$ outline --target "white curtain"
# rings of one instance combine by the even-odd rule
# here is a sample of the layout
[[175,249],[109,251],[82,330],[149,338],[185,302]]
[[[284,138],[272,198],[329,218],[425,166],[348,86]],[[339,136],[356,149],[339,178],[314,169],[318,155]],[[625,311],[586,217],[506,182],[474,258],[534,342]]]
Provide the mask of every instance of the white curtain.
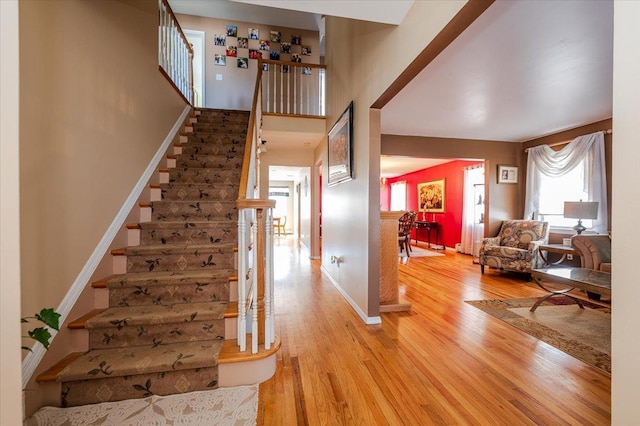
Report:
[[598,201],[598,218],[593,221],[592,229],[599,233],[607,233],[607,200],[606,177],[604,150],[604,132],[597,132],[592,134],[581,136],[575,139],[561,150],[555,151],[547,145],[543,145],[532,148],[528,150],[526,194],[524,218],[528,219],[538,214],[540,197],[545,195],[540,193],[540,179],[542,174],[553,177],[560,177],[568,173],[584,160],[584,181],[585,189],[589,194],[590,199],[584,201]]
[[484,165],[464,167],[463,200],[462,220],[461,241],[461,252],[467,254],[473,254],[474,232],[474,227],[475,219],[474,214],[476,201],[474,197],[475,193],[474,188],[474,184],[479,184],[484,183]]

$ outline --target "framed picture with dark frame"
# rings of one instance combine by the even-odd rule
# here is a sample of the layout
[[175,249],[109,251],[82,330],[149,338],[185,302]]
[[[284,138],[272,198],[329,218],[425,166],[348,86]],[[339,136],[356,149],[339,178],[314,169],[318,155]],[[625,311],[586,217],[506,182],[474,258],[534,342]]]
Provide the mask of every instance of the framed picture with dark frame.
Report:
[[514,184],[518,183],[518,166],[502,165],[498,165],[497,181],[500,185],[500,183],[510,183]]
[[445,179],[438,180],[417,184],[418,196],[418,209],[420,212],[435,213],[445,213]]
[[353,157],[353,101],[352,101],[328,133],[328,184],[329,186],[348,181],[353,179]]

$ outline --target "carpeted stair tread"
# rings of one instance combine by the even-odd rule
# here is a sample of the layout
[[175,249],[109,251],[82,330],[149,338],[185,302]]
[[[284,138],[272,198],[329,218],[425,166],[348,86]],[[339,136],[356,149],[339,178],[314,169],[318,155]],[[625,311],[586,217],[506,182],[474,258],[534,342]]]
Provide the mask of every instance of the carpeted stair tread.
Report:
[[177,322],[206,321],[215,320],[224,318],[228,302],[216,302],[182,303],[175,303],[171,305],[152,305],[129,307],[112,307],[107,309],[85,321],[85,328],[89,329],[96,328],[107,328],[117,326],[120,328],[127,326],[134,326],[148,324],[169,324]]
[[165,344],[153,347],[143,346],[135,346],[111,349],[98,349],[89,351],[63,369],[57,376],[56,380],[60,382],[97,379],[108,377],[116,377],[184,370],[217,366],[219,354],[223,344],[223,340],[209,340],[207,341],[184,342]]
[[169,284],[173,285],[186,284],[192,284],[220,279],[225,279],[234,275],[236,270],[230,269],[221,269],[210,271],[201,270],[187,271],[156,271],[150,272],[128,273],[110,277],[105,283],[108,289],[139,286],[160,286]]
[[[148,229],[168,229],[183,228],[187,229],[196,227],[209,229],[222,227],[227,228],[235,228],[236,224],[227,220],[204,220],[200,221],[196,220],[192,220],[188,221],[159,221],[141,222],[137,224],[137,228],[145,230]],[[236,229],[232,230],[236,232]]]
[[140,245],[147,245],[160,244],[164,245],[175,244],[203,244],[236,243],[237,239],[237,225],[227,220],[223,221],[213,221],[160,221],[146,222],[138,227],[140,230]]
[[231,243],[223,243],[219,244],[182,244],[160,245],[131,246],[124,249],[124,253],[128,256],[135,255],[165,255],[191,253],[199,252],[202,253],[219,252],[219,250],[231,251],[235,248],[235,244]]

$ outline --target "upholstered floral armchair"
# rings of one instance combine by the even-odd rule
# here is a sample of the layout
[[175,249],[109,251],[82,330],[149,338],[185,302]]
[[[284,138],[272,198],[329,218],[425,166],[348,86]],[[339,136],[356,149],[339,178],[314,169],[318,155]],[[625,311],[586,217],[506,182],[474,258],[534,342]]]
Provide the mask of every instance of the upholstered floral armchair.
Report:
[[508,220],[503,222],[497,237],[484,238],[479,253],[479,261],[482,273],[484,273],[485,265],[491,268],[527,273],[536,268],[542,267],[544,263],[537,248],[541,244],[546,244],[548,239],[548,222],[529,220]]

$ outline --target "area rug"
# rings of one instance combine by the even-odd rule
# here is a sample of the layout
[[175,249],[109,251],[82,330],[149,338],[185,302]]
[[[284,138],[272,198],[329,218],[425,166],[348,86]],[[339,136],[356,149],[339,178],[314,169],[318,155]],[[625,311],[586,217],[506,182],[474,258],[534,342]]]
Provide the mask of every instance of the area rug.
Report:
[[[429,250],[419,247],[411,245],[412,250],[410,253],[410,257],[431,257],[444,256],[444,254],[433,250]],[[403,250],[402,252],[398,252],[399,257],[407,257],[407,253]]]
[[519,329],[547,343],[580,360],[611,374],[611,321],[610,308],[595,304],[587,301],[583,302],[585,309],[580,309],[578,305],[568,297],[554,297],[546,301],[532,313],[528,310],[536,302],[538,298],[521,298],[517,299],[465,301],[471,305],[506,322]]
[[152,396],[142,399],[133,399],[116,402],[110,402],[65,408],[43,407],[25,422],[25,426],[41,426],[140,425],[257,425],[258,385],[251,385],[202,391],[166,396]]

